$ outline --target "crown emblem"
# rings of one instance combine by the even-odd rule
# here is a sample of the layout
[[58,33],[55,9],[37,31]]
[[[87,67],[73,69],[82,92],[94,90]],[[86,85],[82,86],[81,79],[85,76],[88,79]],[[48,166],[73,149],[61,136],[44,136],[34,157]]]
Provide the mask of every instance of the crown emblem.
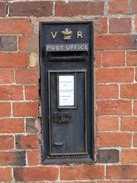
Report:
[[66,27],[65,31],[61,31],[62,35],[63,35],[63,39],[66,40],[70,40],[72,36],[72,31],[67,28]]

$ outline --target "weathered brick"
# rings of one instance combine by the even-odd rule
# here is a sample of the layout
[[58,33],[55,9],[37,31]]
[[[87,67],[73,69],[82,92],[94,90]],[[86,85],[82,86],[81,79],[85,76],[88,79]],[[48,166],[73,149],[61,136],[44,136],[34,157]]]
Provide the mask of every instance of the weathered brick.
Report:
[[11,114],[11,106],[10,102],[0,102],[0,117],[9,117]]
[[28,54],[24,54],[10,53],[0,53],[0,67],[3,68],[19,68],[26,67],[28,64]]
[[12,178],[12,172],[11,168],[0,168],[0,181],[3,182],[11,182]]
[[121,154],[121,162],[124,163],[137,163],[137,150],[135,149],[122,149]]
[[110,179],[136,179],[137,177],[137,172],[136,174],[137,170],[137,166],[131,165],[115,165],[111,166],[107,166],[107,173],[106,171],[107,175],[107,178]]
[[38,98],[38,86],[26,86],[25,89],[25,96],[26,100],[37,100]]
[[109,0],[109,13],[112,14],[128,14],[129,12],[128,0],[119,0],[121,1],[117,0]]
[[133,146],[137,147],[137,134],[135,132],[133,139]]
[[127,65],[130,66],[137,66],[137,58],[136,60],[137,56],[137,51],[128,51],[127,54]]
[[6,2],[0,2],[0,17],[2,17],[6,16]]
[[38,140],[36,135],[29,135],[25,136],[21,135],[17,135],[16,138],[16,148],[19,149],[37,149],[38,147]]
[[10,119],[1,119],[0,122],[0,133],[19,133],[24,132],[24,119],[20,119],[14,118],[16,119],[12,118],[8,118]]
[[37,165],[38,163],[38,151],[37,150],[33,151],[35,150],[31,151],[27,151],[28,163],[30,165]]
[[14,86],[10,85],[12,86],[0,86],[0,100],[19,100],[23,99],[23,87],[21,86]]
[[131,145],[131,143],[132,135],[128,133],[121,133],[117,132],[111,133],[105,133],[101,132],[103,133],[98,133],[98,147],[120,147],[118,146],[123,147],[130,147]]
[[0,19],[0,34],[32,34],[33,32],[33,27],[31,23],[30,24],[30,19]]
[[32,168],[15,168],[14,170],[15,180],[18,181],[31,181],[46,180],[57,180],[58,178],[58,168],[56,167],[34,167]]
[[15,148],[14,147],[14,137],[10,135],[11,136],[5,135],[4,136],[0,136],[0,150],[7,150]]
[[44,16],[48,16],[52,15],[52,2],[46,1],[34,1],[36,2],[32,1],[34,2],[15,2],[9,3],[9,16],[33,16],[37,17]]
[[110,150],[106,149],[100,149],[102,150],[98,150],[98,162],[101,163],[118,163],[119,161],[119,150],[113,149],[108,149]]
[[119,51],[121,52],[118,51],[114,52],[110,51],[112,52],[103,52],[102,55],[102,65],[106,67],[111,66],[109,67],[118,66],[124,66],[125,64],[125,55],[124,51]]
[[104,12],[104,2],[70,2],[66,3],[64,2],[56,1],[55,15],[58,16],[68,16],[85,15],[102,15],[104,14],[103,10]]
[[119,93],[119,89],[117,85],[115,84],[116,85],[111,84],[109,85],[97,85],[97,98],[118,98]]
[[16,116],[38,116],[38,102],[17,102],[13,103],[13,115]]
[[60,168],[60,179],[63,180],[79,180],[86,179],[84,180],[95,179],[100,179],[104,178],[104,168],[103,166],[93,165],[77,165],[75,166],[70,167],[66,166]]
[[97,114],[100,115],[104,115],[108,114],[113,115],[111,114],[116,115],[116,114],[118,115],[122,115],[131,114],[132,110],[132,105],[131,101],[125,100],[101,100],[97,102]]
[[0,36],[0,51],[17,51],[17,37],[15,36]]
[[96,36],[95,41],[95,49],[98,50],[118,50],[135,49],[136,51],[137,47],[136,40],[136,36],[134,35],[124,35],[120,34],[122,35],[104,35]]
[[25,151],[22,151],[18,152],[0,152],[0,165],[2,166],[6,165],[4,166],[9,165],[14,165],[12,166],[17,165],[22,166],[26,164],[25,159]]
[[35,69],[31,69],[27,70],[17,70],[16,73],[16,83],[25,84],[37,84],[38,82],[38,77],[37,70]]
[[35,118],[27,118],[26,121],[26,131],[29,133],[36,133],[38,131],[35,125]]
[[137,118],[135,117],[122,117],[121,120],[121,130],[126,131],[137,131]]
[[116,82],[133,82],[134,78],[134,72],[133,68],[99,68],[98,70],[97,68],[96,75],[97,83],[101,83]]
[[97,119],[97,130],[102,131],[107,131],[105,130],[109,131],[114,130],[118,130],[119,126],[118,117],[114,117],[102,116],[98,116]]
[[95,32],[99,34],[102,34],[107,33],[107,18],[102,18],[100,19],[95,19],[94,23],[95,27]]
[[27,45],[28,41],[30,38],[29,36],[20,36],[19,39],[19,50],[23,51],[26,50]]
[[136,94],[137,88],[137,84],[122,84],[120,87],[120,97],[123,98],[130,98],[128,99],[133,98],[137,98],[137,92]]
[[3,84],[9,84],[14,82],[14,71],[12,70],[0,70],[0,83]]
[[133,14],[137,14],[137,1],[136,0],[132,0],[132,12]]
[[113,18],[109,20],[109,29],[110,33],[127,33],[131,32],[131,19],[129,18]]

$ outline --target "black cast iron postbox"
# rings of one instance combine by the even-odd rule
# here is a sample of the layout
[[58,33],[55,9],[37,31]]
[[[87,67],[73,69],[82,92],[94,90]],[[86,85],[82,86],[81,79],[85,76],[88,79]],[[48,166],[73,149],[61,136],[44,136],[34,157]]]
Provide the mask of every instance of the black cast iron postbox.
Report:
[[64,22],[60,23],[44,23],[40,23],[40,60],[41,82],[41,91],[42,113],[42,123],[43,145],[43,163],[57,163],[88,162],[93,162],[93,150],[94,134],[93,123],[94,115],[93,75],[93,22],[73,22],[69,23]]

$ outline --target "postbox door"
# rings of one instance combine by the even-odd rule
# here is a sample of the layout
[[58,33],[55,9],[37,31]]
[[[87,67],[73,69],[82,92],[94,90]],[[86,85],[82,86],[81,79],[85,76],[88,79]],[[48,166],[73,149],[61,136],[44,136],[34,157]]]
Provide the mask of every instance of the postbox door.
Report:
[[58,71],[49,71],[49,78],[50,88],[49,93],[50,99],[49,104],[50,102],[50,110],[49,108],[50,114],[50,122],[49,122],[51,134],[50,132],[50,154],[53,155],[62,154],[66,155],[72,154],[70,155],[77,154],[85,154],[87,151],[87,133],[86,102],[86,71],[77,71],[73,72],[69,71],[63,72],[65,71],[56,72]]

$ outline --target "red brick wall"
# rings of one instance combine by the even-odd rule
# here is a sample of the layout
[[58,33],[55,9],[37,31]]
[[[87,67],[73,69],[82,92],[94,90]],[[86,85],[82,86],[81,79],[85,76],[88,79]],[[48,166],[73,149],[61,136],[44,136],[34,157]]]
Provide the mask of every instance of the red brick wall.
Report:
[[[0,182],[20,182],[35,181],[38,183],[56,181],[62,183],[66,182],[97,183],[132,183],[137,181],[137,81],[137,0],[114,0],[62,1],[40,1],[19,0],[10,1],[10,0],[0,2]],[[44,21],[82,21],[90,20],[94,21],[95,49],[95,131],[95,152],[96,162],[93,164],[52,165],[43,165],[41,159],[41,122],[39,118],[40,110],[38,110],[39,102],[38,86],[39,80],[39,22]]]

